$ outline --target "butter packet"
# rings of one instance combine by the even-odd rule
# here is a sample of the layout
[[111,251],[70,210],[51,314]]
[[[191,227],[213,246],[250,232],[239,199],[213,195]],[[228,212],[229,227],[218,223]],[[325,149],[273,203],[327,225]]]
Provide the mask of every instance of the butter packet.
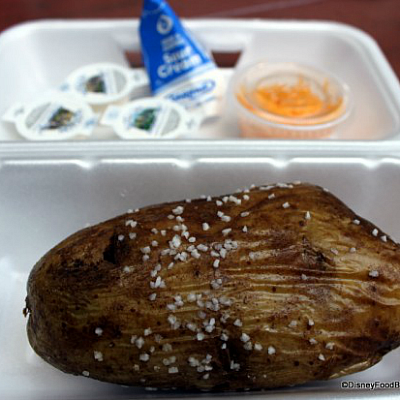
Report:
[[9,108],[1,119],[6,122],[14,123],[19,134],[26,139],[35,141],[50,140],[84,139],[90,136],[98,120],[98,115],[94,113],[90,107],[79,97],[69,94],[65,94],[57,92],[51,92],[32,102],[26,104],[18,103]]
[[171,139],[189,135],[197,129],[199,123],[197,119],[180,105],[169,100],[155,97],[149,97],[132,101],[122,106],[117,106],[113,105],[108,107],[102,117],[100,123],[104,125],[111,126],[119,137],[126,140],[137,139]]
[[144,69],[132,69],[113,63],[97,63],[83,66],[75,70],[67,77],[65,82],[61,85],[60,90],[63,92],[70,93],[82,96],[93,108],[99,111],[110,104],[123,103],[134,97],[143,97],[149,94],[149,82],[147,74]]
[[151,88],[154,95],[160,96],[177,102],[184,106],[188,111],[193,112],[205,119],[219,115],[226,84],[224,78],[221,74],[211,56],[184,27],[174,12],[165,0],[144,0],[143,10],[140,25],[140,32],[143,60],[149,76]]

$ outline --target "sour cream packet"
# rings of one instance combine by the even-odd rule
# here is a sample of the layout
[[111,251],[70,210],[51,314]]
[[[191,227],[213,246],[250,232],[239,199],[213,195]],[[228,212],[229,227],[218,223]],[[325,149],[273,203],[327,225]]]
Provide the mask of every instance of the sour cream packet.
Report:
[[191,112],[195,113],[205,119],[220,115],[222,101],[226,86],[226,81],[218,69],[211,55],[185,28],[174,12],[165,0],[144,0],[143,9],[140,26],[140,36],[144,63],[148,73],[153,94],[178,102]]

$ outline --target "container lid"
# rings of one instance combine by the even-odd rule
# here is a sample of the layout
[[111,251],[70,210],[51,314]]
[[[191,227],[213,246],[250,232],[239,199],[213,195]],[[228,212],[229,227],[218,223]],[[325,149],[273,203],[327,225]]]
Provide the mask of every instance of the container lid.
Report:
[[64,91],[82,95],[89,104],[94,105],[104,105],[116,102],[126,98],[136,91],[142,92],[149,88],[149,80],[145,69],[131,69],[112,63],[98,63],[84,66],[76,70],[69,75],[60,89]]
[[101,124],[112,126],[118,136],[124,139],[159,139],[180,137],[191,133],[199,127],[199,119],[192,115],[183,107],[177,103],[166,99],[149,97],[132,101],[122,106],[109,106],[106,110],[101,120]]
[[69,94],[56,92],[51,92],[36,100],[26,105],[20,104],[16,104],[9,109],[3,117],[3,121],[14,122],[17,130],[24,138],[31,140],[64,140],[80,136],[90,136],[94,127],[98,121],[98,117],[86,103],[80,97]]

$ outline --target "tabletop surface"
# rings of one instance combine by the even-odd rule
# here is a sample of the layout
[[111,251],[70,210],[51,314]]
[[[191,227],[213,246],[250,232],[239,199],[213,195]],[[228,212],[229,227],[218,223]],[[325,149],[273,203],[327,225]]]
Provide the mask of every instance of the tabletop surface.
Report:
[[[250,18],[315,20],[336,21],[352,25],[366,31],[377,41],[393,68],[398,77],[400,76],[400,0],[221,0],[217,1],[213,0],[192,1],[188,0],[170,0],[169,2],[179,16],[187,18]],[[41,0],[1,0],[0,15],[0,32],[5,29],[21,22],[38,19],[59,18],[66,19],[89,18],[140,18],[142,1],[136,0]],[[229,60],[224,63],[234,62]]]

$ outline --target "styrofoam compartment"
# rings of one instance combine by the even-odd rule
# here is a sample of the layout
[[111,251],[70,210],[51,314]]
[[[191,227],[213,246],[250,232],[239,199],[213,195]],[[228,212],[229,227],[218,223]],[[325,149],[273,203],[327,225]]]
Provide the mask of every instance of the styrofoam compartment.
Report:
[[[296,62],[329,71],[348,84],[353,95],[355,107],[350,120],[330,139],[343,140],[366,140],[373,141],[400,138],[400,88],[398,80],[374,40],[360,30],[341,24],[325,22],[272,21],[266,20],[189,20],[185,21],[188,27],[210,50],[220,52],[242,52],[237,68],[265,59],[274,62]],[[78,67],[98,62],[112,62],[128,67],[128,63],[124,55],[125,51],[141,51],[137,32],[138,20],[111,20],[41,21],[23,24],[4,32],[0,36],[0,84],[2,91],[0,98],[0,116],[14,103],[30,101],[40,94],[60,85],[69,74]],[[228,95],[221,118],[205,123],[196,135],[188,135],[187,138],[219,139],[224,138],[237,138],[241,135]],[[14,126],[0,121],[0,141],[22,141]],[[90,139],[118,140],[111,128],[97,127]],[[228,81],[234,70],[224,69],[225,76]]]
[[[25,325],[27,320],[22,316],[28,275],[32,267],[49,249],[74,231],[133,209],[158,202],[229,193],[246,186],[276,182],[306,181],[326,187],[360,215],[370,220],[395,239],[400,240],[400,226],[396,217],[400,196],[400,156],[377,157],[375,152],[362,154],[351,151],[344,153],[340,148],[327,152],[305,150],[301,155],[294,153],[275,157],[282,149],[273,146],[267,151],[256,146],[248,150],[237,151],[230,144],[216,153],[199,143],[190,150],[182,142],[173,147],[162,141],[158,149],[148,142],[142,142],[140,146],[133,145],[124,150],[110,146],[108,152],[88,150],[85,146],[59,152],[46,153],[25,151],[13,153],[0,151],[0,187],[8,190],[0,190],[0,241],[3,245],[0,255],[0,398],[10,400],[40,400],[77,399],[104,400],[152,398],[167,396],[171,398],[222,398],[215,393],[146,392],[142,389],[122,387],[62,373],[39,358],[28,344]],[[224,397],[237,399],[250,395],[252,399],[277,398],[287,399],[346,398],[358,399],[378,396],[382,399],[400,398],[399,392],[387,391],[347,391],[340,388],[341,380],[390,382],[398,379],[399,349],[384,357],[383,361],[369,370],[338,380],[318,382],[291,388],[263,392],[225,394]]]

